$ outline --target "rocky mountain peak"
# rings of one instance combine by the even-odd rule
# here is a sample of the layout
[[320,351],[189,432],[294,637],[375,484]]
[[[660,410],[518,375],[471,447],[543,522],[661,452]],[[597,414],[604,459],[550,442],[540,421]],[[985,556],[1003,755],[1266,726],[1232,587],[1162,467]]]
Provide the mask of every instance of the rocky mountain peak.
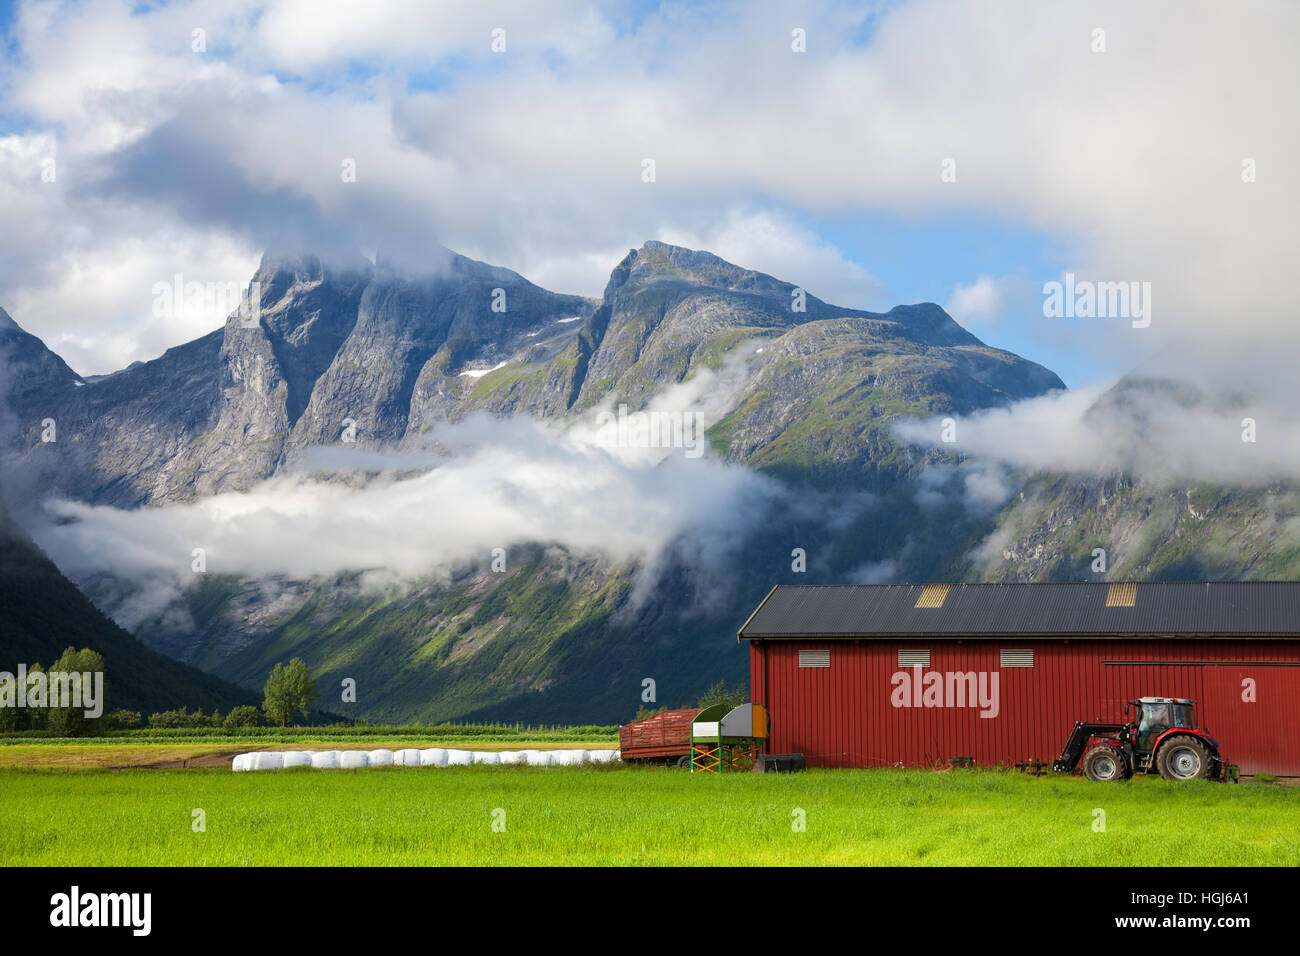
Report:
[[762,273],[733,264],[710,252],[690,249],[655,240],[650,240],[623,261],[629,265],[629,280],[647,282],[671,279],[715,289],[787,296],[796,286]]

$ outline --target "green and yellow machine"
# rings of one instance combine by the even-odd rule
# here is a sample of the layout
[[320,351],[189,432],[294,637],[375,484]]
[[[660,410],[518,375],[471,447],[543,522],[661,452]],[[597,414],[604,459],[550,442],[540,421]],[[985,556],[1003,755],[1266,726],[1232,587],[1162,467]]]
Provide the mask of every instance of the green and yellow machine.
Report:
[[768,735],[768,712],[762,705],[745,703],[728,711],[722,704],[706,708],[694,717],[691,724],[691,741],[690,772],[719,773],[752,771]]

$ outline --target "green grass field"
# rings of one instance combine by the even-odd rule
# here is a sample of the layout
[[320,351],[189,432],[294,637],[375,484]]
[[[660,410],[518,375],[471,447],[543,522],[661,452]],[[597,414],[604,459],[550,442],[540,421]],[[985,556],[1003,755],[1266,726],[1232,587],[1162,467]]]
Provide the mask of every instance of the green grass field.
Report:
[[[226,770],[78,770],[0,769],[0,865],[518,865],[522,864],[1209,865],[1300,865],[1300,788],[1261,784],[1170,784],[1154,778],[1107,786],[1059,776],[1032,777],[992,771],[814,771],[793,775],[696,776],[673,768],[613,766],[600,768],[463,767],[440,769],[293,770],[236,774]],[[196,807],[206,813],[206,833],[191,828]],[[1094,832],[1097,809],[1105,812],[1105,832]],[[794,830],[801,810],[807,830]]]

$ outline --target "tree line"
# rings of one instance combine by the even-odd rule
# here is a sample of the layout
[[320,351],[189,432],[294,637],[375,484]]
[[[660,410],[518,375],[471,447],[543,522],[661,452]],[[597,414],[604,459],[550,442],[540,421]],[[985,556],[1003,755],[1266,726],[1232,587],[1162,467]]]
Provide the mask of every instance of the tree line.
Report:
[[[90,736],[107,731],[136,729],[144,727],[163,729],[168,728],[219,729],[229,733],[270,723],[285,727],[297,716],[308,717],[311,705],[319,696],[315,681],[302,659],[294,658],[286,665],[278,662],[271,670],[263,690],[263,705],[239,705],[223,715],[216,708],[209,714],[198,709],[191,711],[186,707],[155,712],[146,717],[136,710],[103,708],[101,717],[87,717],[83,706],[52,706],[49,700],[42,706],[0,706],[0,734],[24,731],[44,731],[53,736]],[[26,667],[28,686],[33,687],[38,674],[67,673],[105,673],[105,697],[109,698],[108,679],[102,655],[88,648],[77,649],[71,646],[46,670],[39,662]]]

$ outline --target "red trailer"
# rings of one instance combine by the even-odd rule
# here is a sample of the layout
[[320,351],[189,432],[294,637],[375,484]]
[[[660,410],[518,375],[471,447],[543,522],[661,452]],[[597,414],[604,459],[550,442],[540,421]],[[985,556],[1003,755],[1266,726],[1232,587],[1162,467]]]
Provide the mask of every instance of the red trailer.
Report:
[[967,758],[982,767],[1036,760],[1051,763],[1077,721],[1116,721],[1128,700],[1148,696],[1195,699],[1198,720],[1219,743],[1224,761],[1247,773],[1300,774],[1300,582],[1126,582],[775,587],[738,634],[750,643],[751,699],[779,715],[767,744],[768,753],[803,753],[810,767],[938,766]]
[[679,758],[679,763],[689,760],[691,749],[691,724],[702,708],[685,709],[665,711],[620,727],[620,756],[622,760]]

